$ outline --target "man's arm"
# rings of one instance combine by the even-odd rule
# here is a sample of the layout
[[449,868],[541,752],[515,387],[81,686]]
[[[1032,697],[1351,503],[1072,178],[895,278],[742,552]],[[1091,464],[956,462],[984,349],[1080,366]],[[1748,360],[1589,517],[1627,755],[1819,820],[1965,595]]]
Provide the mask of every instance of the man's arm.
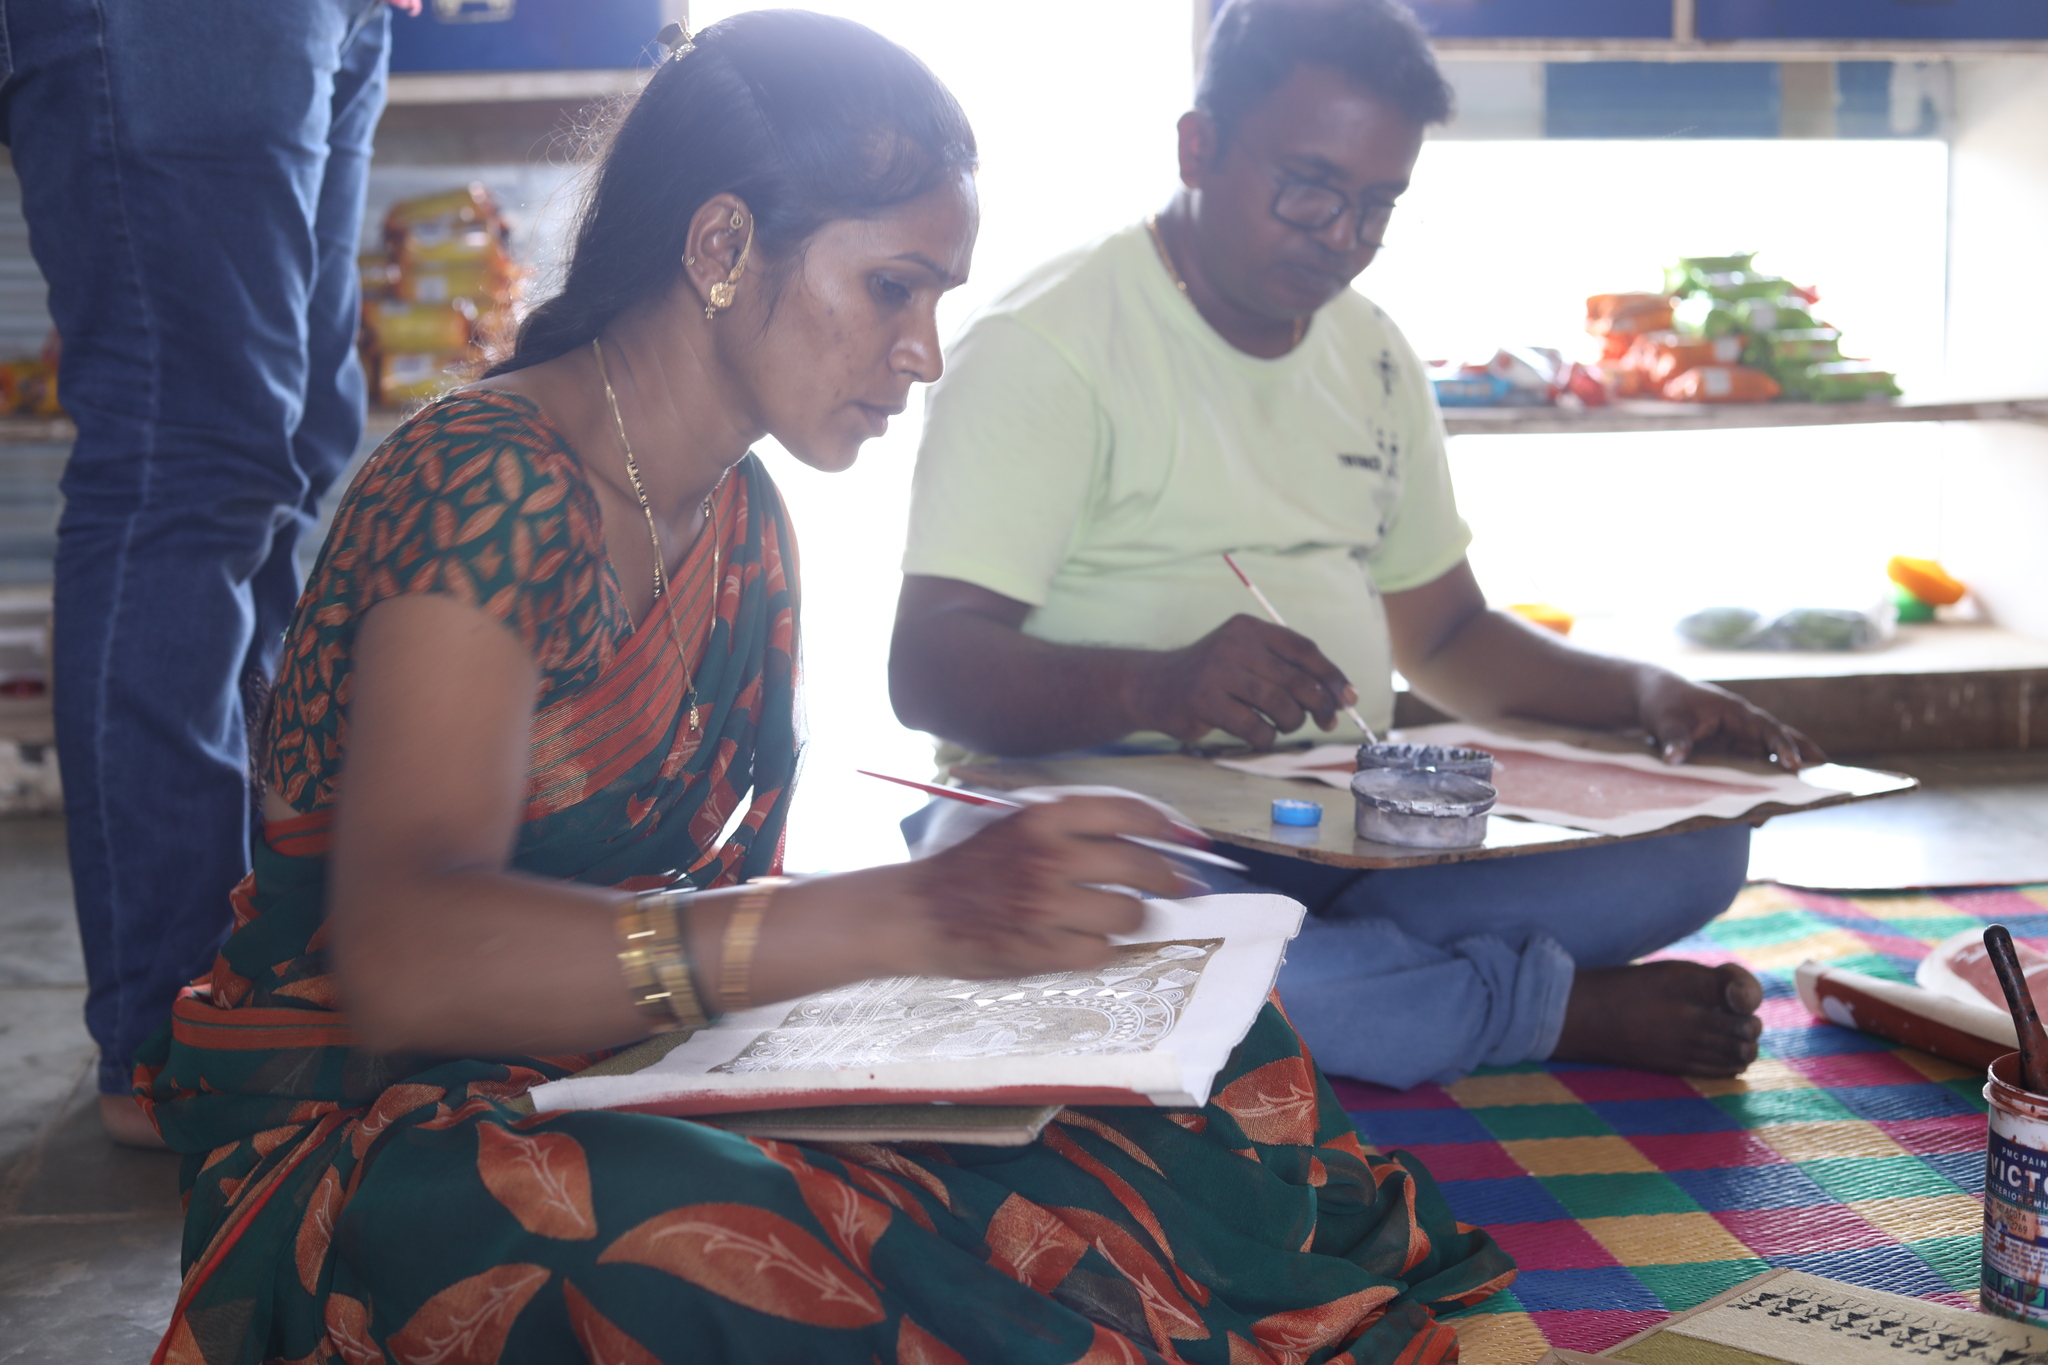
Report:
[[1648,731],[1668,762],[1683,762],[1698,746],[1772,758],[1790,771],[1826,758],[1811,740],[1736,695],[1708,684],[1693,682],[1654,665],[1592,653],[1504,612],[1490,610],[1466,560],[1421,588],[1384,595],[1395,661],[1418,694],[1453,714],[1477,719],[1512,716],[1599,729],[1639,726]]
[[1172,652],[1049,644],[1022,632],[1029,605],[962,580],[909,574],[901,593],[889,661],[891,700],[900,722],[982,753],[1028,756],[1105,744],[1141,730],[1161,731],[1189,743],[1218,728],[1261,748],[1313,717],[1323,729],[1333,728],[1336,708],[1357,699],[1341,672],[1305,637],[1249,616],[1237,615],[1192,645]]

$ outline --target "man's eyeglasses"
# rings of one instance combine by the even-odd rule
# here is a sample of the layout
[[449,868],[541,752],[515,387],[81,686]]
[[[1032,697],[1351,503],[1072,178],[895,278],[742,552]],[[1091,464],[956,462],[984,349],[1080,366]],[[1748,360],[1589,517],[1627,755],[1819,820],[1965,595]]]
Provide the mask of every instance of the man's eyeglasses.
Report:
[[1283,173],[1270,212],[1281,222],[1310,233],[1319,233],[1329,228],[1350,212],[1355,212],[1355,239],[1357,246],[1378,249],[1395,207],[1394,202],[1367,194],[1356,201],[1329,186]]

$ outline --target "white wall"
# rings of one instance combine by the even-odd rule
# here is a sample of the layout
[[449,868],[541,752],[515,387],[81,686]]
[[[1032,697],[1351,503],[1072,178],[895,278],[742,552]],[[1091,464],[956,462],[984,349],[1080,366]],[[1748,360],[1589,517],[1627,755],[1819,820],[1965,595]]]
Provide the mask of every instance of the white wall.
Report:
[[[1192,64],[1187,0],[1046,0],[1030,9],[946,0],[802,0],[806,7],[856,18],[910,48],[947,83],[973,122],[983,160],[978,180],[983,217],[970,280],[941,305],[941,332],[950,336],[973,309],[1049,256],[1133,221],[1165,203],[1176,182],[1174,123],[1192,100]],[[925,798],[857,775],[858,767],[928,778],[933,756],[929,740],[896,724],[887,700],[885,667],[905,530],[910,473],[921,423],[922,397],[914,394],[910,409],[843,474],[826,475],[804,468],[768,441],[763,453],[790,506],[802,552],[804,688],[811,738],[790,824],[788,865],[798,871],[837,870],[901,859],[904,850],[895,823]],[[763,0],[695,0],[691,16],[699,27]]]
[[[2048,396],[2048,93],[2048,58],[2013,59],[1960,64],[1956,76],[1956,129],[1952,147],[1947,369],[1951,388],[1976,397]],[[2048,639],[2048,425],[1977,424],[1947,429],[1941,548],[1948,567],[1972,585],[2001,625]]]

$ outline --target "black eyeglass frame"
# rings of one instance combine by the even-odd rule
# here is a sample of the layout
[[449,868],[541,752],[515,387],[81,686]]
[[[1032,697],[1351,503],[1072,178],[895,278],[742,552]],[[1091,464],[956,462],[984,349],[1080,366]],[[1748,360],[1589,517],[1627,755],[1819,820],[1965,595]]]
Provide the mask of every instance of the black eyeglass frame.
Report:
[[[1279,169],[1275,174],[1279,182],[1269,211],[1277,221],[1305,232],[1320,233],[1338,221],[1348,212],[1356,211],[1355,243],[1360,248],[1382,249],[1383,242],[1368,239],[1368,231],[1382,237],[1397,205],[1393,200],[1362,195],[1355,199],[1326,184]],[[1323,211],[1290,212],[1282,208],[1291,195],[1296,197],[1296,211],[1305,208],[1299,201],[1304,196],[1322,196]]]

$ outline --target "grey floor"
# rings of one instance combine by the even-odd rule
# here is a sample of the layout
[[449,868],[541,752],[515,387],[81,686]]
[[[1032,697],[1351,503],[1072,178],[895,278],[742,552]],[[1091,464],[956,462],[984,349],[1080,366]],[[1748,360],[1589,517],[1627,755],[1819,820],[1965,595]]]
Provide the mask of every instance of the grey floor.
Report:
[[1853,760],[1860,765],[1904,772],[1921,780],[1921,789],[1907,795],[1779,818],[1766,824],[1753,838],[1750,877],[1805,887],[1848,890],[2007,884],[2048,881],[2048,749],[2001,753],[1948,753],[1880,755]]
[[180,1225],[176,1156],[115,1148],[102,1137],[95,1110],[94,1051],[81,1022],[84,987],[59,821],[0,819],[0,1364],[140,1365],[149,1359],[176,1295]]
[[[79,1020],[84,991],[59,822],[44,820],[0,821],[0,1365],[140,1365],[150,1356],[176,1296],[179,1234],[176,1157],[113,1148],[101,1135],[93,1109],[92,1049]],[[1759,832],[1751,873],[1813,886],[1849,888],[2048,881],[2048,753],[2003,755],[1895,756],[1862,761],[1911,772],[1925,785],[1910,796],[1775,820]]]

